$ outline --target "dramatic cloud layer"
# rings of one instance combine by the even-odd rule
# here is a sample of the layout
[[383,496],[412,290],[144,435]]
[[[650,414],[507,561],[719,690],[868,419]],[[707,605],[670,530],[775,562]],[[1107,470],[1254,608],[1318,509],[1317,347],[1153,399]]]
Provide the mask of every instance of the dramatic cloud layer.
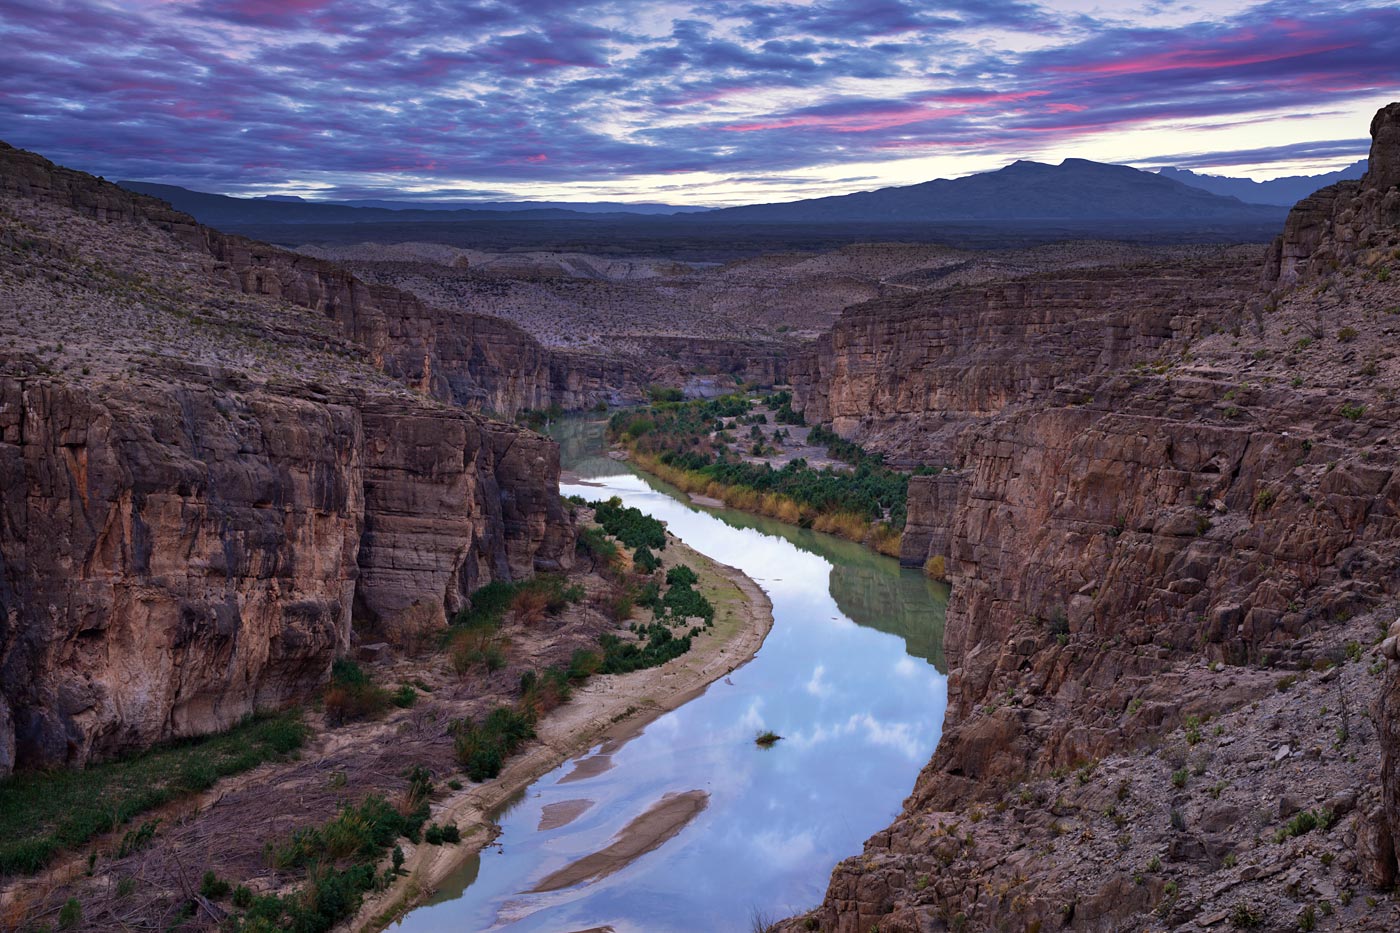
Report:
[[1014,158],[1075,156],[1147,164],[1180,164],[1266,176],[1333,169],[1365,154],[1364,124],[1375,107],[1400,95],[1400,9],[1389,3],[1227,2],[1101,9],[1088,0],[988,0],[840,2],[580,0],[0,0],[0,137],[68,164],[115,177],[157,180],[231,193],[285,191],[345,197],[405,190],[454,196],[489,195],[731,202],[823,194],[995,168]]

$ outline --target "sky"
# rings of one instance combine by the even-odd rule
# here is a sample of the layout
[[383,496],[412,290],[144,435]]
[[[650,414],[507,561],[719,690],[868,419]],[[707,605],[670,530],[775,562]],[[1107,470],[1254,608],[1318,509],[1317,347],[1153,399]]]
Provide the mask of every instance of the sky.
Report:
[[660,201],[712,205],[791,200],[994,170],[1022,157],[1052,162],[1071,157],[1262,178],[1331,171],[1365,156],[1373,111],[1400,96],[1400,4],[1392,2],[1125,2],[1002,0],[699,0],[695,3],[607,0],[0,0],[0,139],[92,173],[238,195],[291,194],[320,198],[386,197]]

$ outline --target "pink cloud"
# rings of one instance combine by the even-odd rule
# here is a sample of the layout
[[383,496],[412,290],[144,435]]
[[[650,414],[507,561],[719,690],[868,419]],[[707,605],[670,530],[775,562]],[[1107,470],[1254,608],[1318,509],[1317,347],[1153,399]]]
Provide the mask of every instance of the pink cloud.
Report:
[[1340,51],[1352,46],[1345,43],[1302,49],[1261,51],[1252,53],[1240,53],[1221,48],[1207,49],[1180,49],[1126,59],[1068,65],[1050,66],[1047,71],[1063,73],[1105,75],[1127,75],[1178,70],[1214,70],[1280,61],[1311,55]]

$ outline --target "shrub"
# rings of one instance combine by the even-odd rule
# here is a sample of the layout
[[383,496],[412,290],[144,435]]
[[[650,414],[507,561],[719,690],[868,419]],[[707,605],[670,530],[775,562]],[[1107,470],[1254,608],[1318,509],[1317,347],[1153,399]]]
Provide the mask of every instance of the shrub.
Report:
[[567,677],[572,682],[580,682],[595,674],[600,669],[602,662],[601,656],[596,652],[585,649],[577,649],[573,652],[567,672]]
[[1334,820],[1334,815],[1331,810],[1321,809],[1316,811],[1305,810],[1300,812],[1288,821],[1285,825],[1275,832],[1274,839],[1276,843],[1282,843],[1288,839],[1306,834],[1318,828],[1325,830],[1331,826]]
[[451,633],[448,650],[449,662],[453,670],[461,676],[478,665],[483,665],[490,671],[498,670],[505,665],[505,655],[503,643],[494,626],[477,625],[459,628]]
[[600,637],[600,644],[604,650],[604,656],[601,673],[625,673],[661,665],[687,652],[691,646],[691,639],[687,636],[676,638],[664,624],[654,623],[645,630],[647,641],[643,644],[623,640],[615,635],[605,634]]
[[669,569],[666,575],[666,581],[668,585],[674,587],[680,585],[693,585],[699,581],[698,575],[687,565],[678,565]]
[[533,721],[568,701],[571,695],[570,677],[566,670],[550,667],[539,673],[528,671],[521,674],[521,692],[520,707]]
[[701,618],[708,624],[714,620],[714,606],[701,594],[690,585],[685,583],[673,585],[669,588],[662,600],[663,613],[678,621],[690,618]]
[[1242,901],[1237,904],[1231,913],[1230,918],[1234,927],[1241,929],[1252,929],[1261,926],[1265,919],[1247,903]]
[[526,624],[536,624],[544,618],[549,606],[549,595],[541,589],[528,589],[522,588],[516,592],[512,600],[511,609],[517,620]]
[[595,519],[607,534],[619,540],[625,546],[631,548],[650,548],[663,551],[666,546],[665,524],[636,508],[624,506],[619,497],[612,497],[605,501],[591,503],[595,513]]
[[607,536],[606,532],[600,527],[589,527],[581,530],[577,536],[576,549],[578,553],[589,557],[595,565],[600,564],[605,567],[610,567],[616,562],[619,553],[617,547]]
[[388,691],[374,684],[367,673],[354,661],[344,658],[335,660],[332,669],[331,682],[324,695],[324,706],[328,722],[332,725],[375,717],[389,708],[393,699]]
[[214,871],[208,869],[203,875],[200,888],[200,894],[212,900],[218,900],[229,894],[231,887],[229,882],[218,878]]
[[651,574],[661,567],[661,562],[650,549],[643,545],[636,548],[633,558],[633,564],[637,571],[646,574]]
[[426,800],[408,814],[402,814],[382,796],[376,794],[368,797],[356,806],[346,805],[336,816],[322,826],[300,829],[281,845],[267,844],[264,855],[273,868],[285,869],[335,861],[348,858],[373,859],[400,836],[417,839],[419,830],[429,814]]
[[70,929],[78,926],[82,919],[81,903],[75,898],[70,897],[64,904],[59,912],[57,923],[60,930]]
[[123,835],[115,855],[116,858],[122,858],[143,850],[149,846],[153,839],[157,828],[162,821],[161,819],[144,821],[138,828],[128,831]]
[[474,723],[469,720],[458,720],[453,725],[455,755],[471,780],[481,781],[497,777],[505,759],[523,742],[534,737],[534,717],[509,706],[498,706],[480,723]]
[[923,567],[924,573],[931,578],[940,582],[946,582],[947,577],[945,566],[945,558],[941,555],[935,555],[928,558]]
[[1344,326],[1337,331],[1337,339],[1342,342],[1351,342],[1358,336],[1358,332],[1355,328],[1348,326]]
[[394,705],[400,708],[410,708],[415,705],[417,697],[417,692],[413,686],[408,684],[402,684],[397,691],[393,694],[392,701]]

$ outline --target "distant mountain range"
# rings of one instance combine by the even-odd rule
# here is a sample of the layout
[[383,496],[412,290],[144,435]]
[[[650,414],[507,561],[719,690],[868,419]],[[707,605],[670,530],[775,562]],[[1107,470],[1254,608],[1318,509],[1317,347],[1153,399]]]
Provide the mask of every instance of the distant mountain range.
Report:
[[996,171],[912,185],[785,203],[728,208],[698,215],[696,219],[780,223],[887,222],[891,223],[969,221],[992,223],[1127,220],[1156,221],[1253,221],[1279,218],[1282,213],[1277,207],[1253,205],[1188,186],[1170,178],[1125,166],[1068,158],[1057,165],[1022,160]]
[[[495,202],[465,207],[415,205],[410,202],[344,202],[314,201],[291,197],[238,198],[189,190],[183,187],[136,181],[121,181],[120,185],[128,190],[157,197],[206,224],[217,227],[280,224],[358,224],[418,222],[423,223],[443,223],[500,219],[504,216],[513,219],[551,220],[617,216],[619,212],[606,213],[593,206],[580,206],[578,210],[524,203],[508,206]],[[398,207],[388,207],[384,204],[402,204]]]
[[1309,176],[1288,176],[1260,182],[1245,178],[1199,174],[1188,170],[1171,167],[1160,169],[1159,174],[1193,187],[1219,195],[1236,198],[1246,203],[1290,206],[1319,189],[1343,180],[1359,179],[1366,172],[1367,160],[1362,159],[1345,168],[1335,172]]
[[[525,210],[556,209],[582,213],[622,213],[648,215],[662,215],[705,212],[710,208],[694,206],[671,205],[662,203],[542,201],[439,201],[429,202],[405,200],[362,199],[336,202],[352,206],[402,210],[409,209],[442,211],[469,210],[503,212],[515,212]],[[307,203],[305,199],[295,198],[298,202]],[[284,201],[292,198],[277,198]]]
[[209,225],[228,228],[277,225],[430,224],[514,221],[619,221],[669,225],[711,224],[850,224],[937,225],[951,222],[1002,226],[1105,222],[1123,225],[1272,223],[1282,218],[1288,205],[1340,177],[1358,177],[1365,161],[1338,174],[1260,183],[1167,169],[1159,173],[1081,159],[1067,159],[1057,165],[1021,160],[997,171],[844,195],[710,210],[612,202],[442,202],[429,204],[389,199],[323,203],[292,197],[237,198],[193,191],[181,187],[133,181],[120,183],[130,190],[159,197]]

